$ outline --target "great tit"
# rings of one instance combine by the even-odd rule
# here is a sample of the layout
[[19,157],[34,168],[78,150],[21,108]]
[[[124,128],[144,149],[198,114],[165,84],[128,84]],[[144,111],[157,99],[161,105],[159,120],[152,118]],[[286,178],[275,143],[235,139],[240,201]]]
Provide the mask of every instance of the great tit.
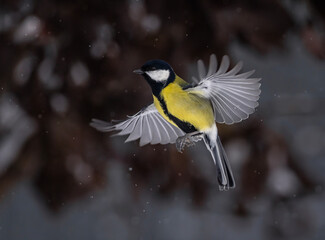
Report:
[[142,75],[151,88],[153,96],[153,103],[144,108],[140,111],[126,120],[115,124],[93,119],[90,125],[103,132],[120,131],[115,135],[129,135],[125,142],[140,139],[140,146],[148,144],[159,144],[176,143],[177,150],[182,151],[184,147],[192,145],[198,141],[203,140],[212,157],[217,169],[217,177],[220,189],[223,190],[235,187],[235,180],[227,156],[220,140],[215,122],[228,124],[232,124],[247,119],[250,114],[254,112],[257,106],[260,93],[260,78],[249,78],[255,70],[238,74],[242,67],[242,62],[238,63],[235,67],[228,71],[230,63],[228,56],[223,56],[219,69],[217,69],[217,60],[215,55],[211,55],[207,74],[202,60],[198,61],[199,80],[193,78],[194,82],[190,84],[179,77],[168,63],[162,60],[151,60],[147,62],[139,69],[133,72]]

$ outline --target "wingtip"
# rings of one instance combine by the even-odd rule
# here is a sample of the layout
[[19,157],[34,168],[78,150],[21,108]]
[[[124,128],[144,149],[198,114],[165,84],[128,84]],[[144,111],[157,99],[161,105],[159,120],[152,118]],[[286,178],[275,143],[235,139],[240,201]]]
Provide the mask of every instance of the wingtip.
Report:
[[250,73],[252,75],[257,71],[254,69],[251,70],[247,72]]
[[240,61],[235,65],[238,66],[240,72],[241,68],[242,70],[243,65],[243,61]]
[[113,131],[114,129],[114,125],[108,122],[93,118],[90,122],[89,125],[97,130],[102,132],[106,132]]
[[144,143],[140,141],[142,140],[140,138],[139,146],[142,147],[146,145],[148,143]]
[[204,63],[200,58],[197,62],[198,70],[199,78],[202,79],[206,76],[206,70],[204,64]]
[[217,62],[217,58],[216,53],[215,55],[214,53],[210,55],[210,63],[213,62]]
[[222,60],[230,60],[230,57],[228,55],[224,55],[222,58]]
[[99,121],[100,120],[92,118],[90,122],[89,123],[90,126],[96,128],[97,128],[97,125]]

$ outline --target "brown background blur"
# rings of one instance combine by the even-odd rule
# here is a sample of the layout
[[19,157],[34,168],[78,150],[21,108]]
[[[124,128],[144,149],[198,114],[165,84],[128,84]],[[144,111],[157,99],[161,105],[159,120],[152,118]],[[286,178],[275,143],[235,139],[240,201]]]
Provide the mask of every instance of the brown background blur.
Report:
[[[186,0],[126,1],[2,0],[0,4],[0,240],[41,239],[99,239],[169,239],[237,239],[325,239],[325,197],[323,189],[325,181],[325,83],[325,2],[320,0],[226,0],[212,1]],[[229,55],[233,65],[241,59],[244,63],[244,70],[256,69],[255,77],[262,77],[262,94],[257,112],[244,122],[230,126],[218,125],[219,131],[233,168],[238,188],[227,192],[218,192],[214,166],[202,142],[180,154],[173,145],[139,147],[137,142],[124,144],[125,137],[112,138],[89,127],[90,119],[95,117],[103,120],[122,119],[136,112],[152,101],[150,90],[144,80],[131,72],[149,59],[158,58],[169,62],[180,77],[187,79],[196,74],[196,61],[201,57],[207,64],[210,53],[216,53],[219,61],[224,54]]]

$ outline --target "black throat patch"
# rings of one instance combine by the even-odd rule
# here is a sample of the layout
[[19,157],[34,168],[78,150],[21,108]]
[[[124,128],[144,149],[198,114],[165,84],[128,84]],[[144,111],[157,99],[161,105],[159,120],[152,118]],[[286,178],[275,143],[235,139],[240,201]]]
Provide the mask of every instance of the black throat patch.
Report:
[[176,76],[174,72],[171,70],[170,69],[170,74],[167,80],[168,81],[162,82],[157,82],[152,79],[146,74],[143,75],[145,79],[148,83],[150,86],[152,90],[153,95],[157,97],[159,100],[160,96],[161,90],[167,86],[171,83],[175,81]]

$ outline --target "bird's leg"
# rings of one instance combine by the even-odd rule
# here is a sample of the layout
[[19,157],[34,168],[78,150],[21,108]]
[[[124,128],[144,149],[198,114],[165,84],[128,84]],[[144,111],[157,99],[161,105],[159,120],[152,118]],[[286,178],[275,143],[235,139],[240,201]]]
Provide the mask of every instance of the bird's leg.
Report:
[[179,152],[183,152],[182,151],[185,147],[185,146],[189,147],[195,145],[195,142],[197,142],[203,139],[203,134],[200,132],[192,132],[194,133],[189,133],[181,137],[177,138],[176,143],[176,147]]

